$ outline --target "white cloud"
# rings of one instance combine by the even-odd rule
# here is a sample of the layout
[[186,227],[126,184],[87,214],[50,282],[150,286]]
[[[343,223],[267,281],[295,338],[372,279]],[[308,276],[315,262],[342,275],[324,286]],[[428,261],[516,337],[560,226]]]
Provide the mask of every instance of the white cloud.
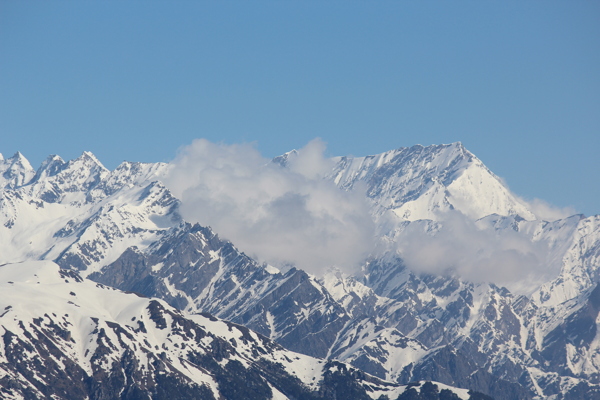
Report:
[[535,198],[530,201],[524,201],[528,206],[531,211],[539,218],[543,220],[550,221],[554,221],[559,219],[563,219],[578,213],[573,207],[568,207],[560,208],[552,205],[540,199]]
[[288,168],[284,168],[262,157],[252,145],[246,144],[223,145],[199,139],[183,149],[172,163],[164,184],[182,201],[181,212],[184,219],[213,227],[218,234],[230,240],[243,251],[252,256],[277,266],[292,264],[316,274],[333,265],[343,268],[357,268],[367,253],[373,249],[374,225],[370,216],[364,193],[343,191],[321,177],[332,168],[331,161],[322,156],[326,145],[318,139],[314,140],[289,159]]
[[526,234],[510,229],[497,230],[479,227],[471,220],[459,212],[454,211],[446,213],[439,219],[444,222],[412,223],[396,240],[398,250],[408,267],[414,271],[435,274],[452,274],[473,282],[490,282],[509,288],[513,293],[528,294],[540,284],[555,276],[558,272],[557,268],[547,263],[548,249],[546,243],[533,241]]

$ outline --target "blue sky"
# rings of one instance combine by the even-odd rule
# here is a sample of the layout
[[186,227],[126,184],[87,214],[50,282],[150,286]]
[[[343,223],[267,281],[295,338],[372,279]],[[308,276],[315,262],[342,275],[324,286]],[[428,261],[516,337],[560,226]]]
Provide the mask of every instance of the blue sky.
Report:
[[600,3],[592,1],[479,2],[295,1],[221,2],[74,1],[32,2],[0,1],[0,151],[7,157],[19,149],[36,167],[48,154],[58,154],[68,160],[90,150],[110,169],[122,161],[170,161],[180,147],[199,137],[226,143],[253,142],[264,156],[270,157],[305,145],[311,138],[320,137],[328,144],[329,155],[366,155],[406,146],[461,141],[521,197],[543,199],[560,207],[571,206],[587,215],[600,213]]

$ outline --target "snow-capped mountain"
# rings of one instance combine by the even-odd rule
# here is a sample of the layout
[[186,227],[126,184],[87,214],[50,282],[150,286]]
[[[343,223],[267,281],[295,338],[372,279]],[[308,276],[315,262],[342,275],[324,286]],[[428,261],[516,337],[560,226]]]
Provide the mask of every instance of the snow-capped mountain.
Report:
[[303,271],[292,269],[284,274],[259,264],[235,248],[231,243],[221,240],[211,229],[195,225],[184,224],[144,251],[131,248],[113,263],[103,268],[101,272],[90,275],[91,279],[124,290],[139,292],[145,295],[160,297],[188,312],[209,312],[217,316],[249,327],[293,350],[319,357],[325,357],[338,331],[348,318],[340,305],[335,302],[318,282]]
[[30,181],[34,175],[35,171],[27,159],[19,152],[6,160],[0,153],[0,187],[4,188],[5,187],[14,188],[22,185]]
[[424,147],[419,145],[408,148],[403,148],[373,156],[361,157],[342,157],[335,159],[336,165],[330,177],[337,185],[344,189],[350,189],[360,183],[366,184],[368,196],[376,206],[375,214],[379,215],[389,210],[402,219],[412,221],[423,219],[434,220],[439,219],[439,213],[451,210],[457,210],[474,219],[478,219],[492,214],[505,215],[519,215],[527,220],[536,218],[524,203],[515,197],[489,169],[460,143]]
[[[344,361],[383,380],[404,384],[418,380],[433,380],[490,394],[497,399],[551,398],[556,399],[596,398],[600,392],[597,285],[600,250],[600,218],[577,215],[551,222],[539,218],[469,151],[459,144],[405,148],[374,156],[334,158],[332,171],[325,178],[344,190],[365,190],[381,240],[390,246],[366,260],[360,274],[351,277],[335,269],[318,278],[294,267],[284,271],[256,262],[209,228],[183,221],[178,212],[179,202],[160,181],[169,167],[164,164],[124,163],[110,172],[89,152],[68,163],[52,155],[36,172],[21,154],[0,161],[0,213],[1,263],[48,259],[105,285],[162,299],[188,316],[206,312],[252,329],[288,349],[311,356]],[[459,264],[454,274],[413,268],[403,245],[410,236],[435,243],[449,223],[447,216],[459,212],[469,224],[477,240],[509,243],[508,253],[524,248],[536,256],[529,266],[520,261],[525,279],[510,286],[523,289],[514,293],[481,279],[464,279]],[[481,246],[469,260],[456,259],[475,271],[496,260],[495,269],[508,268],[509,261]],[[291,152],[275,160],[283,169],[296,152]]]
[[[134,399],[287,399],[332,399],[347,398],[360,399],[397,398],[407,387],[379,380],[342,363],[318,359],[292,352],[244,327],[220,320],[208,314],[184,315],[162,301],[126,293],[81,278],[76,272],[59,269],[58,265],[47,260],[0,266],[0,287],[3,294],[0,300],[0,333],[2,340],[0,351],[0,382],[4,399],[102,399],[111,398]],[[470,398],[467,390],[452,388],[438,383],[441,389],[462,399]]]
[[0,241],[9,245],[3,246],[1,260],[5,262],[16,262],[31,259],[46,259],[55,260],[65,268],[75,268],[87,273],[116,258],[127,248],[133,245],[144,246],[155,241],[168,228],[179,223],[179,217],[175,210],[178,202],[160,182],[155,181],[157,175],[165,168],[164,164],[123,163],[114,171],[109,171],[88,151],[76,159],[65,163],[59,156],[50,156],[36,172],[20,153],[0,163],[0,170],[4,170],[0,203]]

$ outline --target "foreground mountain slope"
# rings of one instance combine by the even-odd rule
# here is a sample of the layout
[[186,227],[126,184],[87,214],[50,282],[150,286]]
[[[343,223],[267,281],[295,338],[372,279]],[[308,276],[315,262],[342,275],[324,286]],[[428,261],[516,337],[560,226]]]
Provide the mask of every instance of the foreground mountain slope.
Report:
[[[271,341],[241,326],[221,321],[207,314],[183,316],[180,312],[161,301],[121,292],[83,279],[75,272],[60,270],[56,264],[49,262],[31,262],[0,266],[1,309],[0,326],[0,384],[3,398],[103,399],[108,398],[136,399],[153,398],[188,399],[192,398],[257,399],[334,399],[339,398],[376,399],[384,395],[392,399],[398,397],[407,388],[379,380],[341,363],[316,359],[288,351]],[[442,387],[464,399],[468,398],[467,391]]]
[[162,298],[178,308],[191,312],[209,312],[221,318],[245,325],[295,351],[318,357],[325,357],[336,338],[337,333],[350,318],[345,311],[314,278],[302,271],[294,268],[284,273],[258,263],[241,252],[229,242],[221,239],[210,229],[197,225],[183,224],[144,251],[132,248],[123,253],[121,257],[98,272],[90,275],[91,279],[124,290],[133,291]]
[[[346,287],[348,298],[359,299],[355,303],[339,297],[341,291],[331,286],[328,278],[323,283],[294,268],[283,274],[255,263],[228,242],[220,240],[210,229],[197,226],[183,225],[173,236],[167,236],[145,251],[129,249],[116,261],[89,278],[125,290],[129,290],[160,297],[189,312],[208,311],[216,315],[250,327],[290,349],[309,355],[345,360],[362,369],[383,379],[401,382],[439,377],[443,382],[490,393],[499,398],[528,398],[527,392],[518,384],[495,378],[478,363],[470,361],[470,355],[456,353],[451,344],[457,337],[464,338],[455,330],[447,332],[443,323],[430,316],[443,312],[446,316],[440,320],[452,319],[452,306],[447,312],[434,304],[423,304],[416,294],[417,307],[404,305],[395,299],[378,296],[369,288],[347,279],[338,282]],[[428,282],[431,287],[425,295],[433,298],[432,290],[443,299],[443,285],[439,282]],[[448,368],[449,357],[467,365],[464,369]],[[450,370],[444,374],[428,372],[432,365],[436,368]],[[468,296],[474,285],[463,285],[463,296]],[[433,349],[441,345],[448,346],[445,352]],[[382,269],[391,271],[396,267],[389,265]],[[414,300],[415,292],[405,292]],[[426,358],[422,365],[413,365]],[[413,275],[412,281],[420,280]]]

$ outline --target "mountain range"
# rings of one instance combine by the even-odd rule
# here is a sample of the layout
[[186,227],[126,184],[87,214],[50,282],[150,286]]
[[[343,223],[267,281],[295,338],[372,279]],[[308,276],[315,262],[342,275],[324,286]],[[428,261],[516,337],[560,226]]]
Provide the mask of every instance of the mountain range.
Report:
[[[171,164],[125,162],[111,172],[89,151],[68,162],[50,155],[36,171],[20,152],[0,162],[0,272],[3,342],[0,352],[0,381],[6,398],[162,398],[167,390],[183,398],[239,398],[240,376],[250,388],[244,398],[407,398],[417,386],[426,391],[431,380],[447,398],[543,399],[600,399],[600,339],[597,322],[600,309],[600,216],[573,215],[551,220],[509,190],[505,184],[459,142],[447,145],[415,146],[366,157],[337,157],[329,160],[331,168],[319,178],[344,191],[364,194],[375,228],[377,246],[362,261],[358,273],[335,265],[318,276],[291,265],[277,267],[248,255],[210,227],[185,219],[180,211],[181,202],[165,184]],[[286,169],[299,152],[293,151],[272,160],[271,166]]]

